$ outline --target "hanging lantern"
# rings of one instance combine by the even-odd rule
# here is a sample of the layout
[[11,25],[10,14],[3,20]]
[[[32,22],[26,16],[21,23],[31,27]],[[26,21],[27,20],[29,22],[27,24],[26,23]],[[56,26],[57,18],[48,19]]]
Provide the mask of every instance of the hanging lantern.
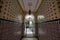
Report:
[[29,15],[31,15],[31,10],[29,10]]

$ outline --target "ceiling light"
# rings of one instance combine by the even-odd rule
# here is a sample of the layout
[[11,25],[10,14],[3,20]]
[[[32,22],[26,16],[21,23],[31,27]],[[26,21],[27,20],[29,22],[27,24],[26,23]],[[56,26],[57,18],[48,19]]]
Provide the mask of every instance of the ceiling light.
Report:
[[31,10],[29,10],[29,15],[31,15]]

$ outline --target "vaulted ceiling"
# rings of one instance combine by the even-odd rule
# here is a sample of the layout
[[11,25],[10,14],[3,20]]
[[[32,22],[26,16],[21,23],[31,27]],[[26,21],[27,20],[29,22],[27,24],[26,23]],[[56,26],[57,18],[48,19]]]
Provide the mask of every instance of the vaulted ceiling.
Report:
[[39,7],[39,5],[40,5],[42,0],[19,0],[20,5],[21,4],[23,11],[28,12],[29,10],[30,8],[30,10],[35,12],[35,10],[36,12]]
[[23,0],[25,9],[28,11],[30,9],[32,12],[34,10],[36,6],[38,1],[36,0]]

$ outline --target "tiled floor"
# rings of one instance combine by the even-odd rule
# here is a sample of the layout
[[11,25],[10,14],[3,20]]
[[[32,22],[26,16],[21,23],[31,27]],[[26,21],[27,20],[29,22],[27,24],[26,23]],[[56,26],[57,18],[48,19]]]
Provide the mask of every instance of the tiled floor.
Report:
[[37,38],[24,38],[21,40],[37,40]]

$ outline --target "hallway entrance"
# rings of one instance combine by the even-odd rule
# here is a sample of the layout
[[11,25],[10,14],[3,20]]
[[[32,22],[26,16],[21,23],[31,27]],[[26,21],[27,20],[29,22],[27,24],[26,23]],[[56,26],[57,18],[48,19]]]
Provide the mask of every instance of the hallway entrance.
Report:
[[35,32],[35,28],[33,27],[35,27],[34,16],[32,14],[30,15],[27,14],[25,17],[25,27],[24,36],[27,37],[34,37]]

